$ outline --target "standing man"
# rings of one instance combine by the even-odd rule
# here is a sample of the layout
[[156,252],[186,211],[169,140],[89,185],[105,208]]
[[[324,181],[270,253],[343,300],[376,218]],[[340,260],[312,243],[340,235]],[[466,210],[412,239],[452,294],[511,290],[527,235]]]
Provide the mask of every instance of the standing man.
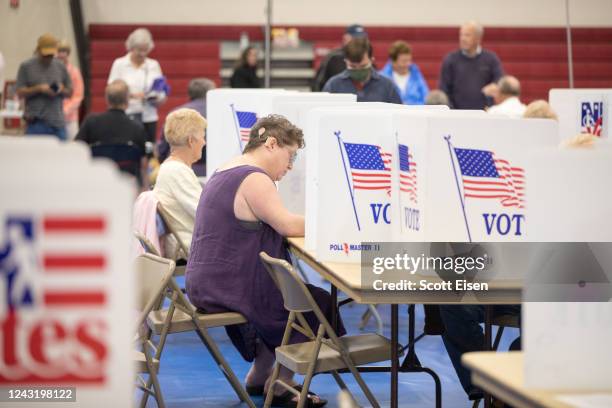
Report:
[[26,135],[54,135],[61,140],[66,140],[65,124],[63,110],[63,98],[72,95],[72,84],[67,70],[63,63],[55,58],[58,51],[58,41],[52,34],[43,34],[38,40],[35,56],[27,60],[20,65],[17,76],[17,91],[19,96],[25,98],[25,107],[24,118],[27,122]]
[[349,41],[344,48],[344,57],[347,68],[341,73],[331,78],[325,85],[323,91],[333,93],[349,93],[357,95],[357,102],[383,102],[403,104],[397,88],[393,81],[379,74],[372,66],[371,51],[371,47],[367,38],[356,38]]
[[502,77],[503,71],[500,61],[495,53],[485,50],[481,46],[484,30],[482,26],[475,22],[469,22],[460,27],[460,49],[447,54],[442,63],[439,85],[440,89],[448,95],[452,109],[482,109],[491,105],[491,101],[486,97],[485,93],[491,93],[490,88],[495,87],[495,83]]
[[[346,64],[344,58],[343,48],[338,48],[329,52],[320,65],[315,76],[312,91],[321,91],[330,78],[342,72],[346,69]],[[354,24],[347,27],[342,39],[342,47],[346,46],[346,44],[354,38],[367,38],[367,33],[362,25]]]

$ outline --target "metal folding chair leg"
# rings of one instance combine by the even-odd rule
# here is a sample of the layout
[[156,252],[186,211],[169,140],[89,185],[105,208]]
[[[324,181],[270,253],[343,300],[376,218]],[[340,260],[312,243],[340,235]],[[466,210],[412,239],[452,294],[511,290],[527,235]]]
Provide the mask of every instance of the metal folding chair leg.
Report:
[[229,365],[208,333],[207,330],[197,325],[194,318],[194,324],[196,324],[196,332],[212,356],[219,368],[230,383],[239,398],[251,408],[256,408],[253,402]]
[[[157,373],[153,364],[146,345],[145,344],[143,351],[145,355],[145,359],[146,363],[149,373],[149,378],[147,382],[147,389],[151,389],[149,383],[151,383],[155,391],[154,395],[158,408],[165,408],[165,404],[163,398],[161,388],[158,380]],[[143,399],[146,395],[148,398],[148,393],[144,392]]]
[[382,336],[383,332],[383,322],[381,317],[375,305],[370,304],[362,316],[361,322],[359,328],[361,330],[363,330],[369,321],[370,317],[374,317],[376,321],[377,327],[377,333]]
[[371,392],[369,388],[365,383],[359,372],[348,356],[342,355],[343,359],[349,370],[350,370],[361,389],[366,396],[368,400],[374,408],[380,408],[378,402],[374,396]]
[[299,398],[298,407],[296,408],[304,408],[306,403],[308,399],[308,392],[314,373],[315,367],[317,363],[317,359],[322,343],[322,339],[325,332],[325,329],[323,325],[320,325],[317,334],[315,341],[315,346],[312,352],[311,359],[306,375],[305,375],[301,393]]

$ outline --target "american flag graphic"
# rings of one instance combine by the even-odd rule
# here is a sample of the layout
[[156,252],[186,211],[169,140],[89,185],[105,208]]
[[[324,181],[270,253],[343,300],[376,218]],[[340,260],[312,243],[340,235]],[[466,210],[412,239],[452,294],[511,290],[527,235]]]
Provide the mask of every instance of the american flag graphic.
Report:
[[603,121],[603,102],[583,102],[581,105],[581,132],[591,134],[597,136],[601,136]]
[[595,122],[594,124],[585,126],[583,129],[584,132],[597,136],[601,136],[602,126],[603,122],[603,118],[600,116]]
[[474,149],[453,148],[458,160],[463,182],[464,198],[470,198],[499,200],[502,206],[524,208],[524,168],[514,167],[507,161],[496,157],[494,152]]
[[347,154],[352,176],[353,185],[353,189],[358,190],[385,190],[390,196],[391,190],[391,154],[382,151],[380,147],[375,145],[350,143],[343,142]]
[[408,194],[409,200],[416,204],[417,202],[417,165],[407,145],[400,144],[398,145],[399,167],[400,187],[400,191]]
[[241,142],[248,142],[251,129],[257,121],[256,113],[247,111],[235,111],[236,118],[237,118],[240,135]]
[[[6,227],[8,242],[4,250],[0,250],[0,270],[9,284],[5,285],[8,310],[23,306],[27,307],[62,308],[81,308],[85,307],[100,308],[107,304],[107,291],[98,285],[83,285],[78,283],[84,275],[92,276],[103,275],[107,266],[107,257],[102,248],[101,238],[105,236],[107,229],[105,218],[100,216],[77,216],[45,215],[41,218],[25,217],[7,217]],[[40,251],[35,250],[40,244]]]

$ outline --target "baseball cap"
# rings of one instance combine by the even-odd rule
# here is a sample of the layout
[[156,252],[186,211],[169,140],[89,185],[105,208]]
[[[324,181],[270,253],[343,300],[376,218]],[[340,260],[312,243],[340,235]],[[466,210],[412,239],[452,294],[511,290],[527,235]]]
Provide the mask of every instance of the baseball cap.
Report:
[[47,33],[42,35],[38,38],[37,49],[40,54],[44,56],[53,55],[57,54],[58,48],[58,40],[51,34]]
[[347,27],[345,33],[350,35],[354,37],[363,37],[367,36],[367,33],[362,25],[356,24],[354,24]]

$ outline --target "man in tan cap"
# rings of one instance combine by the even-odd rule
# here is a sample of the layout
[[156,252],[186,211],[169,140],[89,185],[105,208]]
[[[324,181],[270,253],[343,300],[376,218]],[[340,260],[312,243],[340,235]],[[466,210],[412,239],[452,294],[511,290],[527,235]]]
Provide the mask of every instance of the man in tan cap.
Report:
[[65,65],[55,58],[58,50],[58,41],[52,34],[43,34],[38,40],[35,56],[25,61],[20,65],[17,76],[17,90],[19,95],[25,98],[25,107],[24,118],[27,122],[26,135],[54,135],[64,141],[66,137],[63,109],[63,98],[72,94],[72,84]]

